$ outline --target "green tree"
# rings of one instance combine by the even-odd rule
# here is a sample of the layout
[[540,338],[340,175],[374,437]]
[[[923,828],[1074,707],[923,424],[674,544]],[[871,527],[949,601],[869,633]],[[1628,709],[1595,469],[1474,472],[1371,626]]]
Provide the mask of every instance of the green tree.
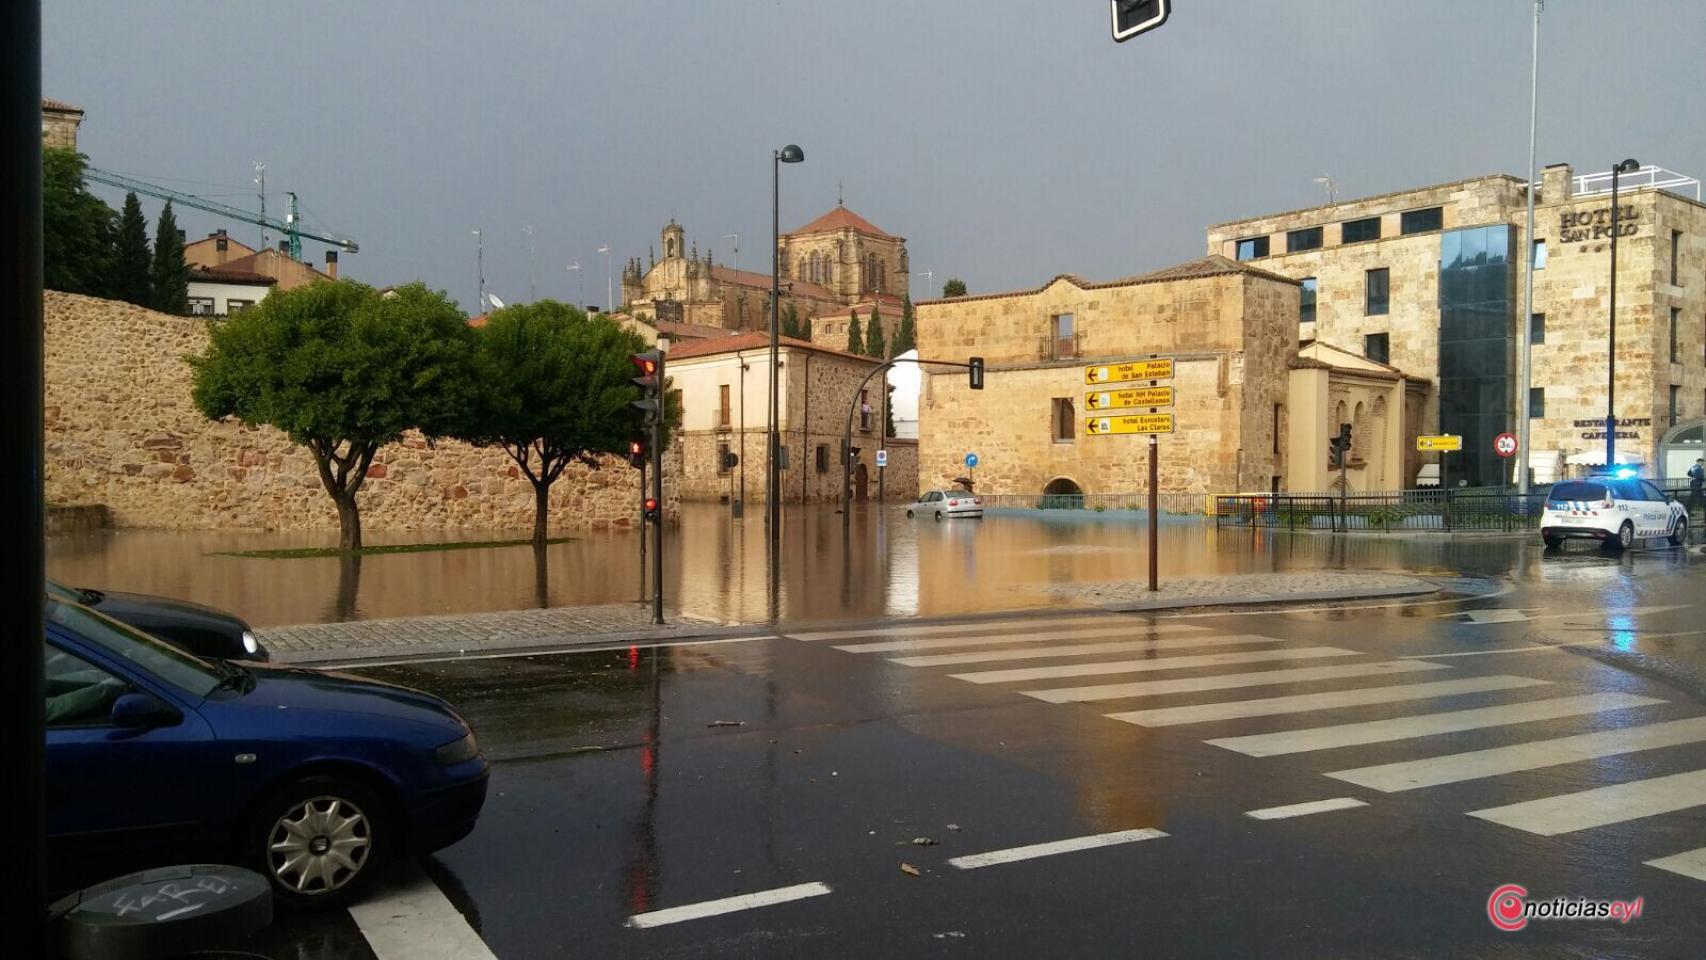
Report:
[[357,498],[378,448],[417,428],[431,441],[464,422],[473,403],[472,335],[460,308],[443,294],[416,283],[397,288],[382,298],[371,286],[339,279],[271,293],[253,307],[209,325],[209,342],[203,354],[191,357],[193,402],[209,420],[234,418],[246,425],[274,426],[313,453],[321,483],[338,508],[341,550],[358,552],[363,546]]
[[573,306],[549,300],[497,309],[474,337],[478,390],[468,421],[456,434],[477,445],[501,447],[533,485],[535,496],[534,546],[543,547],[547,542],[550,487],[568,465],[577,461],[597,469],[600,454],[623,454],[636,431],[632,402],[640,398],[629,356],[646,349],[643,338],[602,317],[591,318]]
[[846,351],[856,355],[864,355],[865,352],[860,320],[856,310],[852,310],[850,314]]
[[152,260],[147,233],[147,224],[137,195],[133,192],[127,192],[118,225],[114,259],[111,276],[111,292],[114,298],[145,307],[152,305]]
[[154,256],[151,282],[153,308],[160,312],[181,315],[188,313],[187,287],[191,270],[184,258],[184,245],[182,236],[177,226],[171,203],[168,199],[159,216],[154,245]]
[[893,384],[886,384],[885,419],[885,437],[892,438],[896,436],[896,430],[893,407],[893,399],[895,388]]
[[813,339],[813,313],[809,308],[800,320],[800,339],[810,341]]
[[790,337],[799,338],[801,332],[800,325],[800,320],[797,308],[794,302],[790,300],[782,306],[781,313],[780,329],[782,335]]
[[916,349],[916,335],[914,309],[909,296],[904,299],[901,317],[892,346],[892,352],[894,356],[898,356],[908,351]]
[[963,280],[956,278],[951,278],[944,283],[942,296],[945,298],[963,297],[967,295],[967,287]]
[[874,305],[866,329],[866,339],[867,355],[879,359],[887,359],[885,338],[879,306]]
[[43,228],[44,284],[47,289],[104,297],[109,295],[116,229],[113,210],[88,191],[82,178],[87,158],[69,149],[43,148]]

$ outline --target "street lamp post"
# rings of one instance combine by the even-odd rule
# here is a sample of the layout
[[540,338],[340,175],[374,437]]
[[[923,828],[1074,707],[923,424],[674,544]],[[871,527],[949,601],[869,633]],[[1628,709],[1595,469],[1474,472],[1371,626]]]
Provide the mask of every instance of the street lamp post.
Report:
[[1617,253],[1619,226],[1619,179],[1621,174],[1636,172],[1639,168],[1638,162],[1630,157],[1615,165],[1612,170],[1611,210],[1610,277],[1608,330],[1608,388],[1606,430],[1606,470],[1613,471],[1616,463],[1616,436],[1617,420],[1615,412],[1616,336]]
[[1531,109],[1528,165],[1525,170],[1526,186],[1525,190],[1526,212],[1524,241],[1527,245],[1524,258],[1525,278],[1523,305],[1518,324],[1519,379],[1518,394],[1516,399],[1518,452],[1516,467],[1518,494],[1525,497],[1530,493],[1529,467],[1532,411],[1529,397],[1532,385],[1532,331],[1536,240],[1534,219],[1539,39],[1540,22],[1544,0],[1534,0],[1533,9],[1531,69]]
[[597,248],[597,252],[605,256],[607,271],[607,298],[604,308],[607,312],[614,312],[616,308],[613,302],[613,283],[611,270],[610,245],[607,243]]
[[584,302],[584,277],[581,266],[577,260],[567,265],[566,269],[571,272],[575,273],[577,278],[577,305],[584,311],[586,306]]
[[779,533],[779,460],[778,456],[779,434],[779,296],[780,292],[779,173],[780,163],[798,163],[804,160],[803,150],[796,145],[790,144],[773,152],[773,208],[772,283],[769,323],[769,394],[768,401],[766,515],[768,527],[769,555],[773,580],[778,567]]

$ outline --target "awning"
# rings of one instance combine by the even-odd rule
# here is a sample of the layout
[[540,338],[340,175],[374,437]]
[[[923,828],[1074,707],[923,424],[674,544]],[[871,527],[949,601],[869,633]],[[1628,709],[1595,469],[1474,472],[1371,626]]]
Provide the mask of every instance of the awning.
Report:
[[[1605,449],[1602,447],[1597,449],[1588,450],[1569,455],[1566,461],[1569,465],[1578,466],[1602,466],[1606,464]],[[1640,465],[1644,462],[1637,459],[1631,459],[1620,456],[1618,460],[1619,464]]]

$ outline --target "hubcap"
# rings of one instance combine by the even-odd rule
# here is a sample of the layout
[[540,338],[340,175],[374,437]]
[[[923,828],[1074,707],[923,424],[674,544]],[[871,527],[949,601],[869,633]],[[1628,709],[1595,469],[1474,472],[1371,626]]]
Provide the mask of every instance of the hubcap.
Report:
[[268,836],[268,862],[275,879],[284,887],[298,893],[314,895],[329,893],[347,885],[362,869],[371,850],[372,840],[369,824],[363,812],[348,800],[331,796],[322,796],[299,802],[276,821]]

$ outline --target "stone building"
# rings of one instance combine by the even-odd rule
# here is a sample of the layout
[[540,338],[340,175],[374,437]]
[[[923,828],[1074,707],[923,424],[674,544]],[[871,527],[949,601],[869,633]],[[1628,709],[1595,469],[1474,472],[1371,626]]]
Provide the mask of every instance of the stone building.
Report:
[[1175,359],[1176,431],[1159,439],[1161,490],[1200,493],[1280,489],[1286,478],[1285,415],[1292,358],[1297,354],[1296,321],[1300,289],[1297,281],[1214,254],[1155,273],[1099,284],[1064,274],[1033,290],[921,302],[916,307],[918,351],[921,357],[959,361],[976,354],[986,359],[986,389],[973,392],[964,371],[924,368],[919,407],[919,481],[925,488],[946,486],[963,473],[966,452],[978,453],[977,490],[994,494],[1130,493],[1147,488],[1146,438],[1132,435],[1088,436],[1084,366],[1164,355]]
[[[278,430],[206,421],[190,399],[190,370],[183,358],[206,349],[206,320],[162,314],[124,303],[50,291],[44,302],[45,408],[45,493],[49,504],[105,506],[115,526],[188,529],[337,530],[337,512],[321,485],[312,455]],[[358,498],[367,531],[438,529],[528,530],[534,519],[533,487],[504,453],[447,440],[433,443],[412,435],[380,450]],[[638,525],[638,475],[623,458],[604,457],[596,470],[572,463],[552,487],[549,516],[554,529],[626,528]],[[675,501],[679,463],[667,459],[666,500]]]
[[86,111],[71,104],[56,100],[43,98],[42,103],[42,125],[43,143],[44,147],[78,150],[78,130]]
[[[835,502],[842,492],[841,453],[849,410],[858,390],[851,440],[856,452],[853,480],[855,499],[909,500],[918,492],[917,441],[884,438],[884,377],[879,373],[861,388],[860,384],[880,362],[792,338],[780,338],[780,434],[788,459],[780,477],[783,502]],[[676,344],[668,352],[666,375],[681,395],[683,418],[677,443],[682,459],[681,494],[686,500],[763,502],[766,494],[765,460],[769,367],[768,335],[762,333],[748,333]],[[886,449],[887,466],[878,471],[877,449]]]
[[[791,302],[799,315],[813,317],[813,341],[833,348],[845,345],[850,313],[856,311],[864,324],[875,309],[884,317],[885,336],[892,337],[909,284],[909,262],[904,238],[889,234],[840,204],[827,213],[780,238],[778,250],[784,307]],[[767,330],[771,280],[768,257],[760,253],[759,271],[734,269],[715,263],[709,247],[702,256],[681,225],[672,220],[660,231],[661,260],[654,253],[645,267],[637,257],[625,265],[622,277],[622,312],[657,318],[666,303],[672,321],[739,330]]]
[[[1493,440],[1528,415],[1532,442],[1526,461],[1538,483],[1603,466],[1607,399],[1610,211],[1610,174],[1575,175],[1567,164],[1546,168],[1536,198],[1533,244],[1524,236],[1526,185],[1520,177],[1482,177],[1220,224],[1208,229],[1208,251],[1299,280],[1302,286],[1295,336],[1367,358],[1428,385],[1418,416],[1405,419],[1406,466],[1395,487],[1410,487],[1423,470],[1412,439],[1416,433],[1450,433],[1464,437],[1464,451],[1446,462],[1447,484],[1498,484],[1513,480],[1512,464],[1494,453]],[[1616,415],[1620,462],[1639,462],[1654,476],[1675,477],[1699,454],[1698,424],[1706,419],[1706,205],[1699,201],[1699,181],[1648,166],[1623,178],[1619,204]],[[1530,252],[1535,260],[1530,392],[1521,397],[1517,370],[1523,278]],[[1337,432],[1336,405],[1321,410],[1324,432]]]

